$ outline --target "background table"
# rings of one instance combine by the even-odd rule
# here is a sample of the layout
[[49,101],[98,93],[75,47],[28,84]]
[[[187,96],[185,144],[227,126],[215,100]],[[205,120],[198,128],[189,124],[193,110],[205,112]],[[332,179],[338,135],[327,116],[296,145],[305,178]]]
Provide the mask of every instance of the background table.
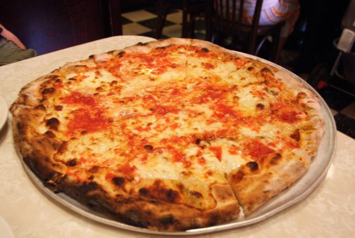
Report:
[[[336,155],[325,179],[312,194],[302,201],[262,222],[242,228],[202,235],[196,237],[255,237],[259,238],[264,237],[300,237],[304,238],[327,237],[355,237],[355,140],[337,131]],[[61,237],[89,238],[124,237],[155,237],[155,236],[128,231],[109,226],[89,219],[74,212],[55,201],[36,187],[25,172],[15,151],[10,122],[12,118],[9,114],[7,123],[0,133],[0,215],[7,221],[15,236],[19,238],[25,237],[42,238]],[[97,41],[40,56],[9,65],[0,68],[0,96],[4,98],[9,107],[16,98],[21,87],[33,80],[56,69],[65,63],[87,58],[89,55],[122,48],[140,42],[145,42],[153,40],[152,38],[131,36],[118,36]],[[0,237],[3,237],[0,229]]]

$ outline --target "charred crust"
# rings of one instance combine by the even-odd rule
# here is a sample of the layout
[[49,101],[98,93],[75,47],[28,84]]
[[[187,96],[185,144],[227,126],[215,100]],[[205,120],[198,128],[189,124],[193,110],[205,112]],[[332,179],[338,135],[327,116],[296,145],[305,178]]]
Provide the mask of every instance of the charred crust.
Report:
[[27,128],[25,124],[20,122],[19,121],[16,125],[17,131],[18,129],[18,134],[21,134],[19,135],[24,134],[25,134],[26,128]]
[[135,45],[139,46],[145,46],[149,43],[144,43],[140,42]]
[[208,53],[210,50],[209,49],[204,47],[205,48],[201,48],[201,51],[205,53]]
[[73,167],[71,166],[76,166],[77,164],[77,160],[75,159],[71,159],[73,160],[70,160],[66,163],[67,165]]
[[42,95],[51,94],[54,92],[55,92],[55,88],[51,87],[52,88],[47,88],[42,91]]
[[203,196],[200,192],[194,191],[192,191],[191,194],[192,195],[197,198],[200,199],[204,198],[203,197]]
[[51,131],[47,131],[46,133],[45,131],[45,135],[49,138],[55,138],[55,134]]
[[168,48],[167,46],[160,46],[162,47],[158,47],[155,49],[160,50],[164,50]]
[[300,141],[301,137],[299,129],[296,129],[290,136],[291,138],[298,142]]
[[148,150],[149,151],[153,150],[153,146],[148,144],[146,145],[144,145],[144,149]]
[[96,190],[99,188],[99,184],[98,186],[95,182],[84,182],[82,186],[81,185],[80,189],[84,195],[85,194],[86,194],[91,191]]
[[[63,176],[63,174],[55,171],[51,169],[48,169],[47,165],[41,163],[37,160],[32,158],[32,156],[27,156],[23,158],[23,160],[33,172],[35,174],[39,177],[45,186],[49,188],[53,191],[57,191],[57,184],[59,183]],[[50,160],[46,157],[42,159],[47,162]]]
[[166,228],[173,225],[175,222],[174,216],[170,214],[170,215],[164,217],[160,219],[159,223],[164,227]]
[[118,57],[120,57],[120,58],[124,56],[126,53],[125,51],[121,51],[118,53]]
[[255,68],[251,66],[246,69],[249,71],[251,71]]
[[257,109],[262,110],[266,107],[261,103],[258,103],[256,106]]
[[58,127],[60,123],[58,119],[53,117],[52,119],[51,117],[48,121],[47,119],[46,126],[53,130],[58,130]]
[[118,84],[119,83],[115,80],[112,80],[114,81],[110,82],[110,86],[113,86]]
[[218,214],[212,214],[210,217],[209,222],[209,226],[212,226],[218,224],[218,223],[221,219],[220,215]]
[[93,173],[97,173],[99,171],[100,167],[95,165],[96,166],[93,166],[90,170],[89,168],[89,172]]
[[304,92],[299,92],[297,95],[297,100],[299,100],[303,99],[307,97],[307,94]]
[[58,150],[59,153],[62,153],[66,151],[68,144],[65,140],[59,147]]
[[42,104],[40,104],[36,106],[35,109],[42,110],[46,110],[45,106]]
[[242,180],[243,179],[245,175],[244,171],[240,170],[235,174],[233,175],[233,179],[237,182]]
[[252,161],[246,164],[246,166],[252,171],[257,171],[259,168],[258,163],[254,161]]
[[271,73],[272,72],[269,68],[265,67],[262,69],[261,68],[261,72],[264,73]]
[[278,162],[282,157],[282,155],[278,153],[274,155],[271,159],[270,163],[273,164],[277,164]]
[[166,194],[167,201],[172,203],[176,201],[179,197],[179,196],[178,192],[175,191],[171,189],[169,189]]
[[114,177],[112,180],[113,183],[118,186],[122,186],[125,182],[125,179],[122,177]]
[[62,105],[57,105],[53,108],[57,111],[62,111],[63,107]]
[[139,189],[139,194],[143,196],[147,196],[149,194],[149,190],[146,188],[143,188]]

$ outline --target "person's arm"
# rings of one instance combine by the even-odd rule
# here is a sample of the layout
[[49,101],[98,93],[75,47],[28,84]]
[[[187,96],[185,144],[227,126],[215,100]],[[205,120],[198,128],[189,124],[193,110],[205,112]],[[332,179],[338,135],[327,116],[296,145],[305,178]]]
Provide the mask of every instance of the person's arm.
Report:
[[1,23],[0,26],[1,30],[2,28],[1,34],[3,37],[9,40],[14,42],[18,47],[24,50],[26,49],[25,45],[19,40],[17,36],[16,36],[11,32],[5,28]]

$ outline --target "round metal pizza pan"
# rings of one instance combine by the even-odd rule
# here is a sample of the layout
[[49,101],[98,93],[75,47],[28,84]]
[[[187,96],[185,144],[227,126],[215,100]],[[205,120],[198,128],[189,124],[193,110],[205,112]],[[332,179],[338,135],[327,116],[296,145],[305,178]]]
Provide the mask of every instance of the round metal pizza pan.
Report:
[[313,158],[312,163],[307,172],[297,182],[246,218],[231,221],[227,223],[210,227],[193,229],[180,232],[164,232],[154,231],[147,229],[124,224],[111,219],[77,202],[77,201],[62,193],[54,193],[43,185],[43,184],[29,168],[23,163],[24,168],[33,182],[37,185],[37,187],[49,196],[66,207],[83,216],[101,223],[122,229],[141,233],[158,235],[181,236],[203,234],[226,230],[239,228],[258,223],[278,213],[303,200],[316,189],[326,176],[328,170],[331,164],[335,152],[336,140],[336,128],[333,116],[328,106],[322,98],[312,87],[299,77],[286,69],[271,62],[248,54],[239,53],[253,59],[256,59],[290,74],[293,77],[298,79],[307,87],[318,95],[321,103],[322,109],[326,124],[325,133],[321,141],[317,156]]

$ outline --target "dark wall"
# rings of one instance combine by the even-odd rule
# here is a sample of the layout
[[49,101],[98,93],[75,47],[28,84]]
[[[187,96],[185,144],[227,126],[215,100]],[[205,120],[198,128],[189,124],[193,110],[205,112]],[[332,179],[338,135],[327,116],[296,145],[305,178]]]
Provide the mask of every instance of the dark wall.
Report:
[[119,32],[114,32],[112,28],[112,22],[116,23],[120,18],[119,1],[115,0],[15,0],[2,0],[0,4],[0,23],[4,25],[7,29],[11,31],[29,48],[35,49],[39,55],[49,52],[88,42],[121,33]]

